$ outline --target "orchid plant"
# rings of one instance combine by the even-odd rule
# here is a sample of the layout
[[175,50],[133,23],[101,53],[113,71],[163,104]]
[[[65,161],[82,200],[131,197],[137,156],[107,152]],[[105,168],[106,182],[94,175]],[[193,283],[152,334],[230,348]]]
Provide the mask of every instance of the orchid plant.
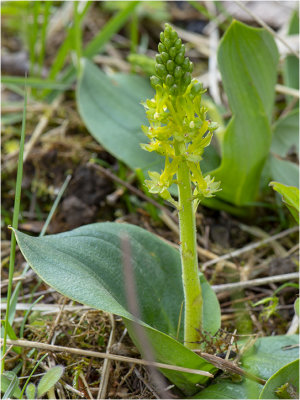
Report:
[[[202,325],[202,307],[203,303],[201,287],[198,276],[198,264],[196,246],[196,232],[195,213],[199,203],[203,197],[212,197],[215,192],[219,190],[220,184],[211,179],[209,175],[204,177],[201,171],[200,164],[204,148],[209,145],[214,131],[218,125],[205,118],[207,109],[201,105],[201,95],[205,92],[201,83],[190,77],[193,70],[193,64],[185,54],[185,47],[175,30],[167,23],[165,29],[160,35],[159,52],[156,56],[155,75],[151,77],[151,83],[156,92],[154,98],[146,101],[144,105],[150,126],[143,126],[143,131],[150,140],[150,144],[141,144],[142,148],[150,152],[154,151],[165,157],[165,167],[161,173],[149,171],[150,180],[145,181],[150,193],[158,194],[164,199],[170,202],[177,210],[179,215],[181,250],[182,272],[185,301],[184,342],[187,347],[196,348]],[[171,184],[177,184],[179,198],[177,202],[170,193]]]
[[[209,381],[220,367],[227,371],[229,361],[213,355],[205,359],[205,336],[215,337],[221,325],[220,307],[215,292],[198,269],[195,214],[200,201],[213,196],[221,186],[209,176],[202,173],[200,163],[205,147],[209,145],[217,124],[206,118],[206,109],[201,103],[201,97],[204,92],[201,83],[191,77],[193,64],[185,55],[185,47],[170,25],[166,24],[160,38],[155,68],[156,74],[150,79],[156,95],[144,103],[150,127],[143,126],[143,130],[150,141],[141,148],[152,153],[145,156],[165,157],[161,173],[151,170],[145,183],[151,193],[156,193],[175,207],[179,216],[181,251],[179,256],[178,251],[151,233],[132,224],[109,222],[86,225],[71,231],[43,237],[34,237],[13,229],[19,247],[28,263],[45,282],[66,296],[90,307],[121,316],[129,334],[141,353],[145,357],[145,348],[138,334],[137,325],[142,326],[150,345],[155,360],[161,371],[182,392],[182,397],[196,398],[274,398],[274,389],[286,384],[299,391],[297,351],[296,346],[298,339],[296,335],[261,338],[240,356],[241,364],[245,370],[260,377],[250,388],[248,379],[236,382],[222,376]],[[127,237],[130,245],[130,262],[136,287],[136,301],[140,310],[138,318],[131,310],[128,304],[128,288],[125,283],[125,268],[122,238]],[[85,109],[95,117],[95,82],[101,70],[88,61],[83,61],[84,70],[89,72],[79,83],[79,88],[83,86],[87,75],[91,82],[88,87],[93,96],[92,103],[85,104]],[[227,38],[235,32],[237,36],[260,38],[268,34],[233,22],[227,33]],[[119,109],[131,116],[130,100],[126,97]],[[106,82],[106,94],[116,88],[104,79],[100,83]],[[142,157],[132,157],[132,168],[136,168]],[[235,150],[236,135],[226,149]],[[116,113],[108,95],[106,107]],[[227,173],[222,175],[223,193],[227,190],[223,178],[228,179]],[[174,196],[173,184],[178,186],[178,200]],[[124,128],[122,141],[130,139]],[[127,144],[130,148],[144,137],[140,138]],[[28,392],[36,394],[33,385]],[[213,365],[211,357],[219,361]],[[115,147],[117,142],[115,137],[112,142]],[[156,165],[151,157],[150,165]],[[181,314],[182,302],[185,308]]]

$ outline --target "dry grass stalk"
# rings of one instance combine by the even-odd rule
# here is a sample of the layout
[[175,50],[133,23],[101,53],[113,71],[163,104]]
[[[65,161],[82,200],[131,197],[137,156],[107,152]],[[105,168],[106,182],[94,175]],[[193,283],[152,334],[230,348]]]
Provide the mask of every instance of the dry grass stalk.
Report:
[[[173,365],[156,362],[153,362],[142,359],[138,359],[130,357],[116,355],[114,354],[103,353],[94,351],[71,348],[63,346],[51,345],[43,343],[27,341],[28,340],[7,340],[7,344],[9,345],[32,348],[55,352],[66,352],[72,354],[89,357],[99,358],[104,359],[108,359],[121,362],[137,364],[147,366],[152,366],[156,368],[160,368],[172,370],[182,372],[190,373],[203,376],[214,377],[210,372],[204,371],[182,367]],[[3,343],[3,339],[0,337],[0,343]]]
[[228,253],[213,260],[208,261],[203,264],[203,268],[204,270],[209,266],[213,265],[222,260],[227,260],[227,259],[239,256],[244,253],[262,246],[266,244],[279,239],[287,235],[297,232],[300,228],[297,226],[295,226],[279,233],[257,242],[248,245],[240,249]]

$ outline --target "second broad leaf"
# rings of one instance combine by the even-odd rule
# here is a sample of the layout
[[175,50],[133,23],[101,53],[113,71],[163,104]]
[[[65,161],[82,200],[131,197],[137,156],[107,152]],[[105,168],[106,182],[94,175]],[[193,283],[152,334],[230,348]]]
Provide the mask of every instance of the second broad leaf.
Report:
[[77,103],[79,112],[83,120],[89,131],[94,137],[104,148],[118,159],[122,161],[132,169],[141,168],[144,172],[150,168],[159,171],[163,166],[163,161],[161,157],[155,154],[147,153],[140,148],[140,143],[145,142],[145,137],[141,129],[141,125],[146,122],[143,107],[139,104],[141,100],[152,95],[152,89],[144,79],[138,76],[117,74],[109,77],[90,61],[84,59],[82,62],[82,75],[77,88]]
[[239,22],[234,21],[223,37],[218,52],[218,60],[224,86],[233,116],[227,127],[222,144],[222,161],[220,167],[213,172],[217,181],[222,181],[222,191],[218,193],[216,197],[238,206],[246,205],[256,200],[261,172],[269,152],[272,136],[270,123],[274,99],[277,72],[278,52],[273,37],[266,30],[250,27]]

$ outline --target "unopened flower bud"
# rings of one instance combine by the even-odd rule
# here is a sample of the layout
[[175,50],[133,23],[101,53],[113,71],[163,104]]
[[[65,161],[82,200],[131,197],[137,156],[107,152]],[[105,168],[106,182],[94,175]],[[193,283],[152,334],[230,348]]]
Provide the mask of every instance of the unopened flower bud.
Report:
[[175,64],[172,60],[168,60],[166,66],[167,69],[169,73],[173,73],[173,72],[175,68]]
[[178,53],[176,57],[175,58],[175,62],[179,65],[183,64],[184,60],[184,54],[182,53]]
[[174,82],[174,77],[172,75],[168,74],[166,78],[166,85],[170,87]]
[[160,64],[156,64],[155,67],[157,75],[162,78],[166,76],[167,75],[167,71],[164,65]]
[[163,45],[165,44],[159,43],[158,47],[158,51],[161,53],[166,51],[166,47]]
[[171,58],[174,58],[176,56],[177,52],[177,51],[176,47],[171,47],[169,50],[169,54]]
[[169,56],[168,53],[164,52],[162,52],[161,55],[163,62],[165,63],[169,60]]

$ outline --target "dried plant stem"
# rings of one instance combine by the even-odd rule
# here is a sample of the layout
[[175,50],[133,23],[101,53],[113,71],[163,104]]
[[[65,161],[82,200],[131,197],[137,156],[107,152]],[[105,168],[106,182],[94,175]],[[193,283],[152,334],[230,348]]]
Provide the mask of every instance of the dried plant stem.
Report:
[[160,204],[156,201],[145,194],[143,192],[127,182],[121,179],[110,171],[110,170],[105,168],[100,165],[91,162],[87,164],[87,165],[91,167],[95,170],[102,173],[107,177],[112,180],[122,185],[127,189],[137,196],[158,208],[164,212],[172,219],[174,219],[174,217],[170,211],[167,208]]
[[[183,161],[178,167],[177,180],[178,178],[179,202],[179,224],[180,230],[182,273],[185,303],[184,330],[184,343],[186,347],[193,349],[197,347],[197,342],[199,339],[199,330],[202,325],[202,303],[203,305],[202,293],[199,279],[197,254],[196,231],[195,217],[192,200],[192,194],[190,178],[190,172],[187,163]],[[179,152],[179,148],[175,150]]]
[[287,41],[280,36],[268,25],[257,15],[250,10],[240,1],[235,1],[236,4],[240,7],[247,13],[258,23],[269,32],[272,36],[276,38],[280,41],[290,50],[291,54],[292,54],[298,58],[299,58],[299,54],[291,47]]
[[266,381],[262,378],[258,377],[251,373],[239,367],[234,363],[230,361],[225,359],[225,360],[217,356],[199,351],[196,350],[195,352],[212,364],[218,368],[226,372],[233,374],[237,374],[241,376],[243,376],[262,385],[265,385]]
[[[109,381],[109,376],[110,372],[111,362],[109,359],[105,359],[103,365],[99,389],[97,397],[97,399],[105,399],[106,397],[107,389]],[[111,314],[109,314],[109,318],[111,323],[111,331],[108,343],[106,352],[109,353],[115,339],[115,325],[114,316]]]
[[215,259],[205,262],[202,266],[203,270],[204,270],[209,266],[213,265],[219,262],[220,261],[226,260],[231,258],[239,256],[244,253],[248,251],[253,250],[256,248],[261,247],[261,246],[279,239],[287,235],[297,232],[299,229],[298,225],[293,227],[274,235],[266,238],[258,242],[253,243],[246,246],[242,248],[226,254]]
[[[106,358],[111,360],[142,365],[149,366],[182,372],[191,373],[193,374],[207,376],[213,378],[214,376],[209,372],[200,370],[187,368],[183,367],[156,362],[151,362],[146,360],[116,355],[114,354],[85,350],[74,348],[70,348],[63,346],[51,345],[43,343],[27,341],[28,340],[13,340],[7,339],[7,344],[10,345],[23,347],[34,348],[55,352],[66,352],[71,354],[75,354],[88,357],[92,357],[97,358],[106,359]],[[0,337],[0,343],[3,344],[3,339]]]
[[227,284],[215,285],[212,286],[212,289],[217,293],[221,292],[238,290],[243,289],[254,286],[258,286],[267,284],[272,283],[285,281],[290,280],[299,279],[299,274],[300,273],[296,272],[295,273],[291,273],[287,274],[277,275],[269,277],[261,278],[240,282],[236,282]]

